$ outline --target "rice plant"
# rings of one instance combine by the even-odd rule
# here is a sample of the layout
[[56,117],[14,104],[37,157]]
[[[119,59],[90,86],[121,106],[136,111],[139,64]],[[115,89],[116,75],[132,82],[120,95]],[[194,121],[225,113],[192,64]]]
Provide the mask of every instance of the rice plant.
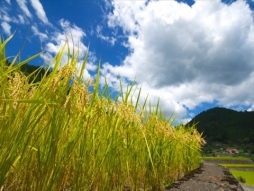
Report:
[[[26,76],[18,69],[23,65],[39,55],[39,53],[24,61],[17,63],[17,56],[10,65],[6,65],[5,47],[11,37],[4,41],[0,40],[0,170],[0,190],[7,191],[36,191],[83,190],[87,191],[158,190],[163,190],[165,186],[170,184],[188,172],[198,167],[201,161],[200,149],[204,140],[194,127],[185,128],[185,126],[173,127],[170,120],[161,113],[158,104],[155,110],[146,110],[146,103],[139,106],[139,95],[137,100],[130,99],[132,88],[128,88],[125,93],[121,92],[114,101],[111,97],[106,85],[103,90],[99,90],[100,66],[95,81],[89,80],[84,80],[83,72],[78,72],[76,68],[79,58],[71,55],[67,43],[50,63],[55,66],[49,74],[49,68],[40,82],[34,82],[32,78],[37,75]],[[69,54],[68,62],[64,67],[60,68],[61,59],[67,46]],[[85,68],[87,56],[85,56],[82,68]],[[89,86],[93,86],[93,92],[89,91]],[[117,100],[120,96],[123,100]]]

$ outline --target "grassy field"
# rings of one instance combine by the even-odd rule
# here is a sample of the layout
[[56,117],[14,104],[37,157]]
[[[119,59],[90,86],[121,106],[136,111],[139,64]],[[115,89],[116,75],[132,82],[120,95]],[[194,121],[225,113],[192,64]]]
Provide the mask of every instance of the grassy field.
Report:
[[[64,46],[51,62],[53,68],[48,76],[46,73],[40,82],[34,83],[30,76],[26,76],[20,72],[20,67],[41,54],[35,55],[22,62],[18,62],[18,55],[13,59],[10,66],[6,65],[5,47],[11,37],[4,41],[0,41],[0,153],[0,191],[23,190],[30,191],[71,190],[110,191],[123,190],[127,187],[131,190],[163,190],[165,185],[170,184],[180,177],[199,166],[201,161],[201,156],[200,152],[203,141],[201,136],[194,127],[186,128],[182,126],[174,128],[171,123],[171,119],[163,115],[159,107],[159,101],[156,108],[146,106],[147,99],[140,104],[140,91],[136,94],[137,98],[133,99],[133,84],[125,90],[120,91],[114,100],[110,96],[107,84],[101,89],[100,85],[100,63],[98,68],[98,72],[94,80],[89,79],[85,80],[83,73],[86,64],[87,54],[83,60],[81,70],[76,70],[79,58],[74,50],[70,50],[68,44]],[[68,60],[65,66],[60,68],[61,59],[66,52],[68,56]]]
[[254,164],[218,164],[227,168],[254,168]]
[[246,171],[234,170],[230,170],[231,173],[239,180],[241,179],[245,181],[244,183],[251,186],[254,186],[254,171]]

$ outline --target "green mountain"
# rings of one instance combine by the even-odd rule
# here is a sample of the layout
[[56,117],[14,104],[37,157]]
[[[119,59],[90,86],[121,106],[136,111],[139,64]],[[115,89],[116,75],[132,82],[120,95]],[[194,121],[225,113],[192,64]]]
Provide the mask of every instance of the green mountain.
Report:
[[197,130],[201,133],[203,133],[204,137],[207,142],[235,143],[239,144],[244,143],[254,143],[254,112],[247,112],[249,111],[240,112],[233,110],[224,108],[220,108],[216,107],[217,108],[210,109],[199,114],[190,121],[186,126],[196,124]]

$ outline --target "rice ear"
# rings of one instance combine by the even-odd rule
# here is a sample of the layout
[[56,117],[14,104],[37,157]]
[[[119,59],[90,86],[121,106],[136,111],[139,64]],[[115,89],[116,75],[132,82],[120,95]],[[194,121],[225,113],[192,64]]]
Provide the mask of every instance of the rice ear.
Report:
[[[119,78],[120,90],[115,99],[111,98],[110,88],[105,78],[105,86],[101,88],[100,77],[101,61],[99,61],[96,79],[84,79],[83,73],[87,59],[86,54],[80,71],[75,67],[79,60],[78,53],[70,50],[67,43],[51,61],[52,71],[48,68],[41,82],[28,81],[33,74],[27,77],[18,69],[24,62],[6,67],[3,63],[7,58],[0,59],[0,79],[1,83],[0,89],[0,190],[39,190],[43,191],[56,190],[163,190],[166,184],[170,184],[178,178],[197,167],[200,163],[201,157],[200,151],[203,141],[202,136],[196,131],[195,127],[185,128],[181,126],[175,128],[172,124],[173,115],[169,117],[163,115],[158,101],[156,107],[148,106],[148,96],[143,100],[144,104],[138,104],[142,97],[140,88],[135,99],[137,87],[135,79],[125,91]],[[68,63],[60,68],[66,45],[68,56]],[[0,40],[0,46],[3,50],[7,42],[3,44]],[[29,61],[39,55],[38,54],[25,61]]]

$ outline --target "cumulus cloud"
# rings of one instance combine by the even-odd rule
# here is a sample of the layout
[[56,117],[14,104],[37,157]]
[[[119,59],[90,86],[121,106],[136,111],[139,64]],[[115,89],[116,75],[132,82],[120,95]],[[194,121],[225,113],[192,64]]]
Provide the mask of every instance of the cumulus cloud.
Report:
[[[84,31],[80,28],[75,25],[71,26],[70,22],[66,20],[62,19],[59,22],[60,25],[62,29],[62,33],[58,31],[54,32],[49,41],[46,45],[46,51],[51,54],[48,54],[51,56],[46,60],[52,60],[53,56],[51,55],[54,55],[59,52],[61,48],[65,45],[68,40],[70,48],[70,49],[79,50],[79,52],[80,56],[84,56],[85,52],[88,50],[86,46],[82,43],[82,39],[85,35]],[[66,52],[67,54],[67,50],[66,48]]]
[[173,110],[177,112],[181,115],[187,112],[185,107],[192,109],[203,102],[211,102],[214,100],[218,100],[220,104],[231,106],[235,104],[253,104],[254,97],[252,87],[254,83],[254,57],[253,53],[254,49],[254,32],[252,12],[246,2],[239,0],[234,2],[229,5],[223,3],[219,0],[209,1],[196,1],[191,7],[186,4],[175,1],[118,1],[116,0],[112,2],[113,11],[108,16],[108,26],[114,28],[121,27],[128,41],[125,44],[130,51],[130,54],[126,56],[122,65],[118,66],[113,66],[109,64],[105,64],[103,69],[104,75],[116,76],[119,74],[128,79],[134,79],[135,76],[137,81],[152,97],[161,97],[163,101],[163,108],[168,111]]
[[[45,65],[50,65],[52,60],[55,56],[63,47],[65,44],[64,54],[62,59],[61,66],[65,65],[67,62],[68,47],[71,51],[71,57],[74,56],[78,58],[78,62],[77,65],[78,69],[81,68],[82,62],[85,55],[88,51],[88,47],[82,42],[84,37],[86,37],[84,30],[74,24],[72,24],[67,20],[63,19],[59,20],[59,26],[53,26],[48,19],[45,12],[43,7],[39,0],[16,0],[19,11],[15,14],[8,14],[15,10],[9,6],[10,1],[6,0],[0,10],[0,23],[3,30],[7,35],[11,34],[11,24],[15,23],[19,25],[29,24],[29,26],[32,21],[31,30],[33,35],[39,38],[41,44],[41,48],[45,51],[41,56],[44,61]],[[89,78],[91,76],[90,72],[94,72],[97,68],[97,67],[94,63],[98,60],[93,52],[89,52],[88,62],[86,63],[85,78]],[[31,13],[35,13],[41,22],[38,23]],[[31,6],[34,10],[34,12],[30,12]],[[75,55],[72,55],[72,51],[74,48]],[[11,17],[8,15],[13,15]]]
[[6,0],[7,3],[10,4],[11,4],[10,0]]
[[3,29],[3,31],[4,31],[6,35],[10,36],[11,34],[11,26],[6,22],[2,22],[1,25]]
[[44,24],[48,24],[48,17],[47,19],[46,14],[44,10],[42,5],[41,4],[39,0],[30,0],[31,4],[34,9],[37,16]]
[[[42,56],[46,63],[50,65],[50,61],[52,61],[53,57],[57,54],[66,43],[68,43],[67,45],[69,46],[71,55],[69,56],[76,56],[76,55],[72,55],[72,50],[74,49],[75,54],[79,53],[78,54],[79,58],[77,66],[79,70],[81,68],[82,60],[85,55],[88,51],[88,47],[82,43],[82,39],[86,36],[85,32],[80,28],[78,26],[71,24],[68,20],[60,19],[59,23],[62,29],[62,32],[57,31],[52,34],[48,42],[47,44],[46,42],[45,48],[46,52]],[[97,67],[92,62],[96,59],[93,53],[91,51],[90,56],[84,74],[85,78],[87,78],[91,77],[89,71],[94,71]],[[67,57],[68,53],[67,46],[64,51],[65,51],[62,60],[61,65],[65,65],[67,63],[68,55]]]

